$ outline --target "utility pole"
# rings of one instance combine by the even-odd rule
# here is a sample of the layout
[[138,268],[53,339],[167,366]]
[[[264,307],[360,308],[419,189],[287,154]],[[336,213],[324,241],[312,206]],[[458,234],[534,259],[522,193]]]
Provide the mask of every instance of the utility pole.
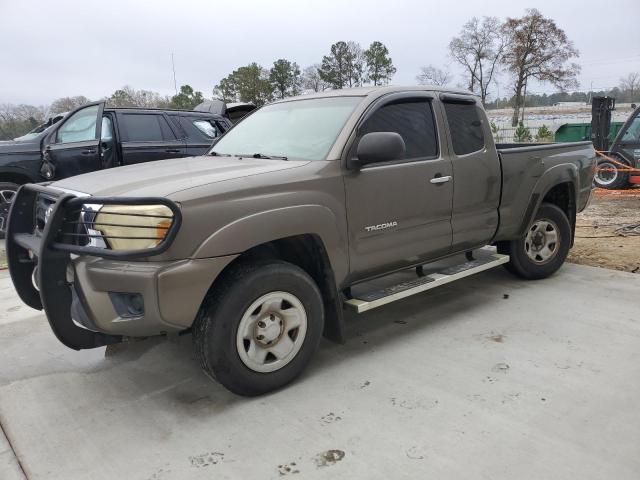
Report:
[[171,58],[173,74],[174,85],[175,95],[178,95],[177,85],[176,78],[175,66],[174,59],[174,55],[172,51],[171,53]]

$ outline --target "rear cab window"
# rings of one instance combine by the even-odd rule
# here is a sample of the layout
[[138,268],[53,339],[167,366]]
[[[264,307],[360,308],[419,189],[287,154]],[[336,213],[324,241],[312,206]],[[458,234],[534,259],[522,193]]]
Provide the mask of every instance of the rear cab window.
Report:
[[445,101],[444,106],[450,133],[454,153],[459,156],[464,155],[482,150],[485,145],[485,141],[482,122],[482,118],[475,103],[458,103]]

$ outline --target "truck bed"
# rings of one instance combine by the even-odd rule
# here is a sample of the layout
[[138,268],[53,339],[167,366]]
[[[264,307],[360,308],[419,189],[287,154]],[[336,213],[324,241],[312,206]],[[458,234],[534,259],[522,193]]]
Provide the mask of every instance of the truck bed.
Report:
[[592,170],[595,164],[595,152],[590,141],[570,143],[506,144],[495,144],[500,159],[502,171],[502,189],[500,209],[500,227],[496,236],[496,240],[515,238],[521,234],[529,219],[551,186],[551,180],[557,183],[558,177],[563,176],[567,182],[575,183],[574,199],[578,213],[586,206],[592,187]]

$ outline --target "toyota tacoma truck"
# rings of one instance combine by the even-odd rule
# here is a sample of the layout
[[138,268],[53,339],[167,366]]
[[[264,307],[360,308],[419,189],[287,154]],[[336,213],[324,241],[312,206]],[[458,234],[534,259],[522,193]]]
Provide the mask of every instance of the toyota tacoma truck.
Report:
[[584,209],[590,199],[596,158],[591,142],[519,146],[495,145],[479,98],[463,91],[423,87],[370,87],[289,98],[258,109],[215,141],[207,155],[176,160],[164,160],[91,173],[51,183],[23,185],[18,191],[9,216],[7,248],[10,273],[17,292],[27,305],[44,311],[57,338],[72,350],[99,347],[138,337],[191,333],[204,372],[238,395],[258,395],[286,385],[304,371],[322,336],[343,343],[345,311],[364,312],[499,265],[525,279],[543,279],[560,269],[573,243],[576,213]]

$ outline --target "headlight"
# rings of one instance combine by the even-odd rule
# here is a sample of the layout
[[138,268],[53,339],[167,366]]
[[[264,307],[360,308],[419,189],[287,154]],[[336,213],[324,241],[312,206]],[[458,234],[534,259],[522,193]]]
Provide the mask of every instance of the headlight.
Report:
[[114,205],[101,206],[93,222],[93,229],[100,232],[109,247],[113,250],[143,250],[155,247],[164,240],[174,220],[173,210],[164,205]]

